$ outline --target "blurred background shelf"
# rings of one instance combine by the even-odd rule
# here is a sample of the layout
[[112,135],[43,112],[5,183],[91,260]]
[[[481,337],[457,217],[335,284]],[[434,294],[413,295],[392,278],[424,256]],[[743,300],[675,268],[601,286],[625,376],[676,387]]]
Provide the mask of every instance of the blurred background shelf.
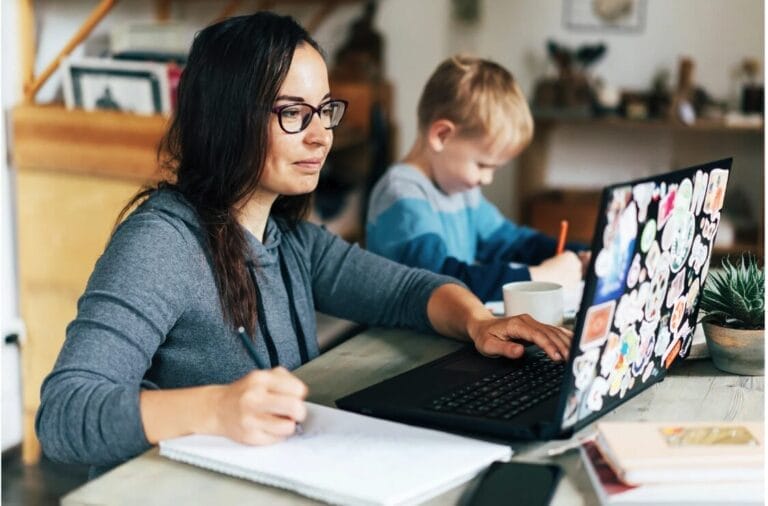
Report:
[[764,131],[764,126],[762,122],[730,122],[725,119],[716,119],[700,118],[690,125],[667,120],[655,119],[642,120],[625,118],[616,116],[596,117],[583,117],[548,115],[536,115],[535,122],[537,128],[551,128],[560,125],[580,125],[588,127],[612,127],[626,129],[664,129],[685,132],[716,132],[740,134],[750,134],[761,135]]
[[[570,218],[569,238],[589,244],[592,240],[602,186],[704,162],[729,157],[734,158],[717,245],[713,251],[713,262],[718,265],[722,257],[750,252],[762,257],[764,253],[764,126],[759,124],[733,126],[720,119],[701,119],[691,125],[663,120],[636,120],[617,117],[582,117],[547,115],[535,117],[536,132],[532,143],[522,154],[517,163],[513,193],[519,196],[517,212],[521,222],[555,236],[561,219]],[[636,167],[630,178],[617,179],[614,169]]]
[[113,177],[143,182],[157,177],[157,149],[159,141],[166,129],[168,118],[161,116],[144,116],[119,112],[68,110],[62,105],[46,105],[20,104],[12,110],[14,143],[13,148],[14,165],[21,170],[61,171],[82,174]]

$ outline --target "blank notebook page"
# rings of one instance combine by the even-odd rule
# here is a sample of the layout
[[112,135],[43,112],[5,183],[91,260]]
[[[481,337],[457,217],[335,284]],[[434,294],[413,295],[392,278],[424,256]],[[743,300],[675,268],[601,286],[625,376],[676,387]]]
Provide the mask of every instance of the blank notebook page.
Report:
[[263,446],[241,445],[223,437],[195,435],[160,442],[160,455],[223,473],[294,491],[324,501],[339,504],[407,504],[420,502],[469,480],[495,460],[509,460],[513,452],[509,447],[436,431],[378,419],[307,402],[308,415],[303,432],[275,445]]

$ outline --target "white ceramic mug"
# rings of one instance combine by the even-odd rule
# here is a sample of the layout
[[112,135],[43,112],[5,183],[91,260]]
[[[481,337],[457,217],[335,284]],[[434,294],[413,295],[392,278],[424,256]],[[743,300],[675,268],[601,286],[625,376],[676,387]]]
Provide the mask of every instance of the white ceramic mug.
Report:
[[506,316],[512,316],[527,313],[535,319],[543,323],[554,325],[563,325],[564,308],[563,289],[562,285],[556,283],[539,281],[522,281],[503,284],[504,311]]

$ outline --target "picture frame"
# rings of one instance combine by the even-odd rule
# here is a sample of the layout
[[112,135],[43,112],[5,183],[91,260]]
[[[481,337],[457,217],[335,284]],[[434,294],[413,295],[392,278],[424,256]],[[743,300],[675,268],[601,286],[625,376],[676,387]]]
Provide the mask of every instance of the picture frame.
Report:
[[88,111],[109,110],[141,115],[170,114],[171,110],[170,89],[167,63],[115,60],[107,58],[79,58],[65,60],[62,65],[62,78],[65,104],[68,109],[83,109]]
[[563,17],[565,29],[576,31],[611,33],[640,33],[644,30],[646,16],[647,0],[563,0]]

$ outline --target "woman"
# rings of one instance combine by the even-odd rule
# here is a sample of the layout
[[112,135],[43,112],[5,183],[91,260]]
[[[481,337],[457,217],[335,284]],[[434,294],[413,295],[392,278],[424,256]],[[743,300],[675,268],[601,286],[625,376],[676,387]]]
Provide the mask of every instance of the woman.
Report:
[[451,279],[404,267],[358,249],[312,224],[301,221],[332,142],[332,128],[339,124],[347,104],[331,96],[326,67],[316,43],[292,19],[265,12],[226,20],[205,29],[195,39],[179,88],[178,109],[164,143],[173,161],[175,180],[135,196],[133,203],[145,200],[116,229],[79,302],[77,318],[68,326],[67,337],[53,371],[44,383],[36,427],[45,453],[53,459],[109,467],[141,453],[160,440],[191,433],[219,434],[247,444],[270,444],[288,437],[305,417],[306,386],[288,371],[318,356],[314,310],[374,325],[405,326],[472,341],[486,355],[520,356],[523,346],[508,341],[512,336],[535,342],[557,361],[566,356],[571,333],[524,317],[495,319],[471,293]]

